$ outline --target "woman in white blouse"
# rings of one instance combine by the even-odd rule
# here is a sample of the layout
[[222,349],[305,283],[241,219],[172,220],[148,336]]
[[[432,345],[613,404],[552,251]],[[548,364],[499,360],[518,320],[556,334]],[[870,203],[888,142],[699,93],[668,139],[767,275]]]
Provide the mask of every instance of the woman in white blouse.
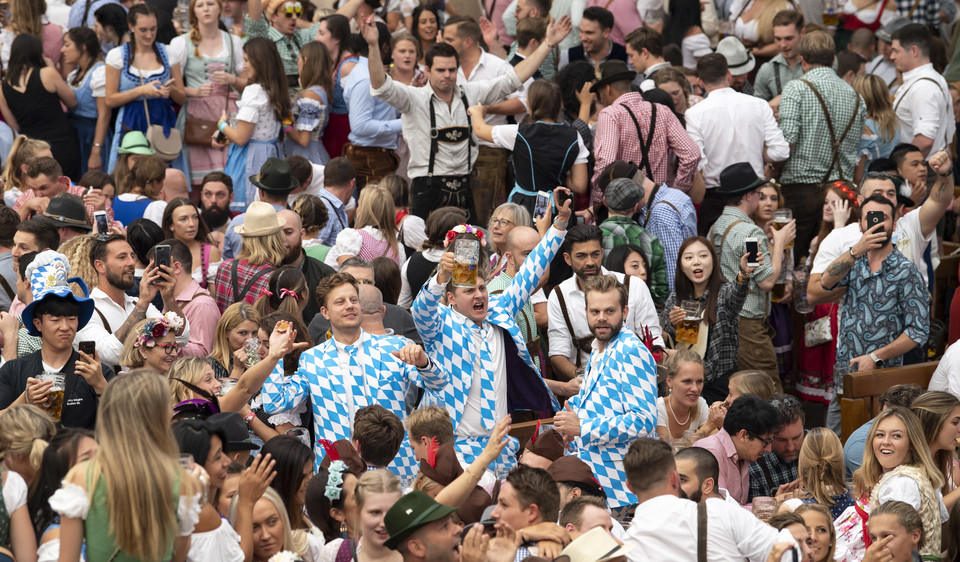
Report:
[[401,265],[406,259],[405,250],[398,240],[395,218],[396,212],[392,196],[386,188],[378,184],[368,184],[360,193],[355,220],[355,227],[342,230],[337,236],[336,243],[326,256],[325,263],[337,269],[343,262],[352,257],[359,257],[369,262],[378,257],[387,257]]
[[165,380],[152,370],[141,369],[117,378],[108,385],[99,403],[96,436],[100,449],[93,459],[76,465],[67,475],[62,488],[51,497],[50,504],[61,517],[61,560],[79,561],[83,544],[87,560],[136,559],[181,561],[186,558],[190,536],[199,518],[202,489],[197,479],[180,466],[178,447],[169,425],[170,415],[169,388]]

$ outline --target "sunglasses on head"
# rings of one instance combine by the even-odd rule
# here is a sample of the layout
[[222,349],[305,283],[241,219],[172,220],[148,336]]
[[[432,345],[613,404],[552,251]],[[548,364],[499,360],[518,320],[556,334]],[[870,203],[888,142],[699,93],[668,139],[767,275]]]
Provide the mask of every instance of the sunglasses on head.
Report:
[[294,3],[288,3],[284,5],[281,11],[287,18],[298,17],[303,13],[302,6],[300,2]]

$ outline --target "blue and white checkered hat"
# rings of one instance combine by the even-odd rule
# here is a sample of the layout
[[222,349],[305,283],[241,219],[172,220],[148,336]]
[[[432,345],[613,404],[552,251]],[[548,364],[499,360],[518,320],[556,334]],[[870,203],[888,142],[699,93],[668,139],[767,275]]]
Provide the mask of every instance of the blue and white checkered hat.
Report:
[[32,336],[40,336],[33,323],[35,306],[44,299],[50,296],[69,299],[81,305],[81,311],[79,318],[78,329],[83,328],[90,318],[94,310],[94,303],[88,296],[80,297],[75,296],[67,283],[76,282],[81,286],[85,295],[89,295],[89,291],[84,281],[80,277],[69,278],[70,265],[66,257],[52,250],[47,250],[38,254],[28,266],[25,273],[31,284],[31,289],[34,299],[22,312],[22,322]]

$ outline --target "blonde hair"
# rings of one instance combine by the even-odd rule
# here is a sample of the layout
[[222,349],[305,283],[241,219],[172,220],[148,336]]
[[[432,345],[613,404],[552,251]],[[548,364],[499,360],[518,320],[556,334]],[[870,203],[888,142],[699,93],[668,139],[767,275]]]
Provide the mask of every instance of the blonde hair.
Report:
[[[910,409],[918,417],[928,445],[931,446],[935,443],[940,432],[954,410],[960,406],[960,400],[951,393],[939,391],[929,391],[916,398],[911,405]],[[938,466],[946,481],[952,466],[953,450],[940,450],[932,454],[934,463]],[[945,483],[942,492],[945,494],[950,492],[949,483]]]
[[904,424],[910,445],[908,454],[902,464],[914,466],[927,478],[934,489],[941,488],[944,484],[944,478],[932,458],[919,420],[913,412],[906,408],[898,406],[893,406],[882,411],[875,419],[870,428],[864,449],[863,464],[853,475],[856,496],[860,496],[871,492],[873,488],[879,481],[884,471],[874,453],[873,444],[879,424],[887,418],[896,417]]
[[136,345],[138,339],[145,326],[151,319],[144,319],[139,322],[129,331],[124,344],[120,360],[121,366],[133,369],[143,367],[145,363],[145,359]]
[[736,388],[741,395],[748,394],[754,394],[767,401],[771,400],[774,393],[774,388],[769,376],[765,372],[757,370],[746,370],[735,373],[730,377],[729,382],[730,388]]
[[[69,263],[71,275],[83,279],[89,290],[95,289],[99,281],[99,277],[90,259],[90,252],[99,238],[96,234],[76,236],[62,243],[58,251],[66,257]],[[73,293],[78,297],[86,297],[79,284],[71,283]]]
[[44,16],[47,10],[47,6],[45,0],[12,0],[11,5],[11,17],[10,26],[16,35],[23,34],[29,34],[42,37],[43,31],[42,16]]
[[423,437],[436,437],[440,446],[454,441],[453,423],[449,413],[446,409],[438,406],[428,405],[415,410],[406,417],[405,424],[411,441],[418,441]]
[[911,505],[905,502],[896,500],[892,500],[884,503],[878,506],[871,511],[871,516],[890,515],[896,516],[898,523],[911,533],[917,530],[921,532],[920,539],[917,546],[919,549],[923,547],[926,539],[926,532],[919,512]]
[[[284,503],[278,492],[273,487],[267,487],[260,500],[267,500],[274,506],[278,513],[284,529],[282,550],[291,550],[301,557],[306,555],[309,549],[309,543],[306,535],[306,531],[301,529],[293,530]],[[231,525],[236,525],[238,514],[238,497],[234,496],[229,507],[227,517]]]
[[834,432],[822,427],[811,429],[804,439],[798,458],[798,470],[801,483],[811,496],[820,504],[832,507],[835,503],[833,496],[841,494],[846,491],[845,474],[843,447],[839,439]]
[[241,251],[235,257],[235,259],[244,261],[253,266],[267,265],[280,266],[286,254],[286,247],[282,229],[274,233],[262,236],[242,236]]
[[[667,363],[668,372],[667,377],[672,380],[677,376],[681,363],[689,362],[699,365],[702,369],[704,366],[703,360],[697,352],[690,349],[680,349],[672,356]],[[696,404],[690,409],[690,414],[689,419],[697,420],[699,412],[699,399]]]
[[103,476],[106,486],[106,510],[109,520],[109,532],[120,551],[133,558],[147,560],[158,560],[167,555],[178,532],[174,482],[179,480],[179,496],[189,497],[196,493],[194,480],[178,465],[179,451],[169,424],[170,414],[169,390],[160,374],[150,369],[139,369],[114,379],[108,385],[100,401],[95,435],[100,447],[98,455],[91,461],[76,466],[67,477],[70,481],[84,481],[88,475],[93,475],[88,495],[92,495],[99,477]]
[[171,392],[172,400],[174,404],[194,398],[192,390],[179,381],[184,381],[195,386],[199,384],[203,376],[204,370],[211,367],[205,358],[197,357],[183,357],[175,361],[171,366],[167,375]]
[[402,488],[400,479],[388,470],[384,469],[377,469],[364,472],[357,481],[354,494],[356,504],[358,509],[362,508],[369,494],[384,493],[389,493],[402,494]]
[[6,162],[3,168],[2,177],[4,181],[4,192],[14,188],[21,188],[24,183],[24,174],[21,166],[35,157],[40,152],[46,150],[50,152],[51,148],[50,144],[42,140],[31,138],[25,135],[18,135],[14,141],[9,152]]
[[885,142],[894,138],[897,133],[899,122],[890,100],[889,88],[884,80],[873,74],[864,74],[856,77],[853,84],[855,91],[862,96],[865,103],[867,117],[874,120],[877,124],[880,139]]
[[56,434],[56,427],[52,419],[45,411],[34,405],[13,405],[0,418],[0,450],[5,454],[21,455],[27,457],[29,464],[34,471],[39,471],[44,452],[50,441]]
[[757,23],[757,29],[758,43],[762,45],[766,45],[773,42],[773,21],[775,16],[781,11],[794,9],[793,3],[788,0],[765,0],[764,5],[759,13],[756,17]]
[[[194,46],[194,56],[201,59],[201,54],[199,50],[199,45],[202,39],[199,27],[199,21],[195,11],[197,0],[190,0],[188,14],[188,19],[190,28],[189,35],[189,40]],[[232,59],[227,65],[227,72],[232,74],[233,62]],[[222,13],[222,0],[215,0],[221,13]],[[232,41],[232,36],[228,36],[228,40]],[[218,36],[220,32],[218,29]]]
[[213,350],[210,357],[220,363],[228,372],[231,368],[234,349],[230,349],[229,338],[229,333],[245,321],[251,321],[259,327],[261,316],[251,304],[244,302],[239,302],[231,305],[226,309],[217,324]]
[[830,537],[830,546],[824,560],[829,561],[833,561],[836,548],[836,529],[833,523],[833,518],[831,513],[825,506],[816,504],[804,504],[796,509],[794,513],[798,514],[802,517],[803,513],[813,512],[817,513],[824,517],[827,523],[825,526],[828,530]]
[[397,238],[398,232],[396,222],[396,210],[391,193],[386,188],[379,184],[368,185],[361,191],[357,204],[357,209],[354,228],[358,230],[367,226],[373,227],[379,230],[388,244],[390,252],[399,259],[399,244]]
[[415,478],[411,486],[413,489],[421,491],[432,497],[434,497],[445,487],[421,472],[419,472]]

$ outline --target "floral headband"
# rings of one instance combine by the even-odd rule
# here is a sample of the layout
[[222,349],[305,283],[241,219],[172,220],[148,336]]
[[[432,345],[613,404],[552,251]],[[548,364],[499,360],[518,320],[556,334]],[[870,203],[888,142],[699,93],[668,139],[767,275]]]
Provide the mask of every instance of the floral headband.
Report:
[[148,320],[133,347],[147,347],[151,348],[155,346],[157,340],[165,336],[172,331],[178,334],[182,331],[184,324],[183,320],[180,316],[173,312],[169,312],[162,316]]
[[444,245],[445,249],[459,234],[474,234],[482,243],[484,239],[484,233],[479,229],[467,224],[460,224],[449,230],[445,238]]
[[837,180],[831,185],[840,192],[842,198],[846,198],[854,207],[858,207],[859,205],[857,201],[857,192],[845,182]]
[[346,463],[341,460],[338,452],[333,443],[325,439],[321,439],[317,442],[323,446],[327,454],[332,460],[328,468],[328,476],[325,488],[324,495],[331,503],[341,498],[343,479],[342,473],[347,469]]

